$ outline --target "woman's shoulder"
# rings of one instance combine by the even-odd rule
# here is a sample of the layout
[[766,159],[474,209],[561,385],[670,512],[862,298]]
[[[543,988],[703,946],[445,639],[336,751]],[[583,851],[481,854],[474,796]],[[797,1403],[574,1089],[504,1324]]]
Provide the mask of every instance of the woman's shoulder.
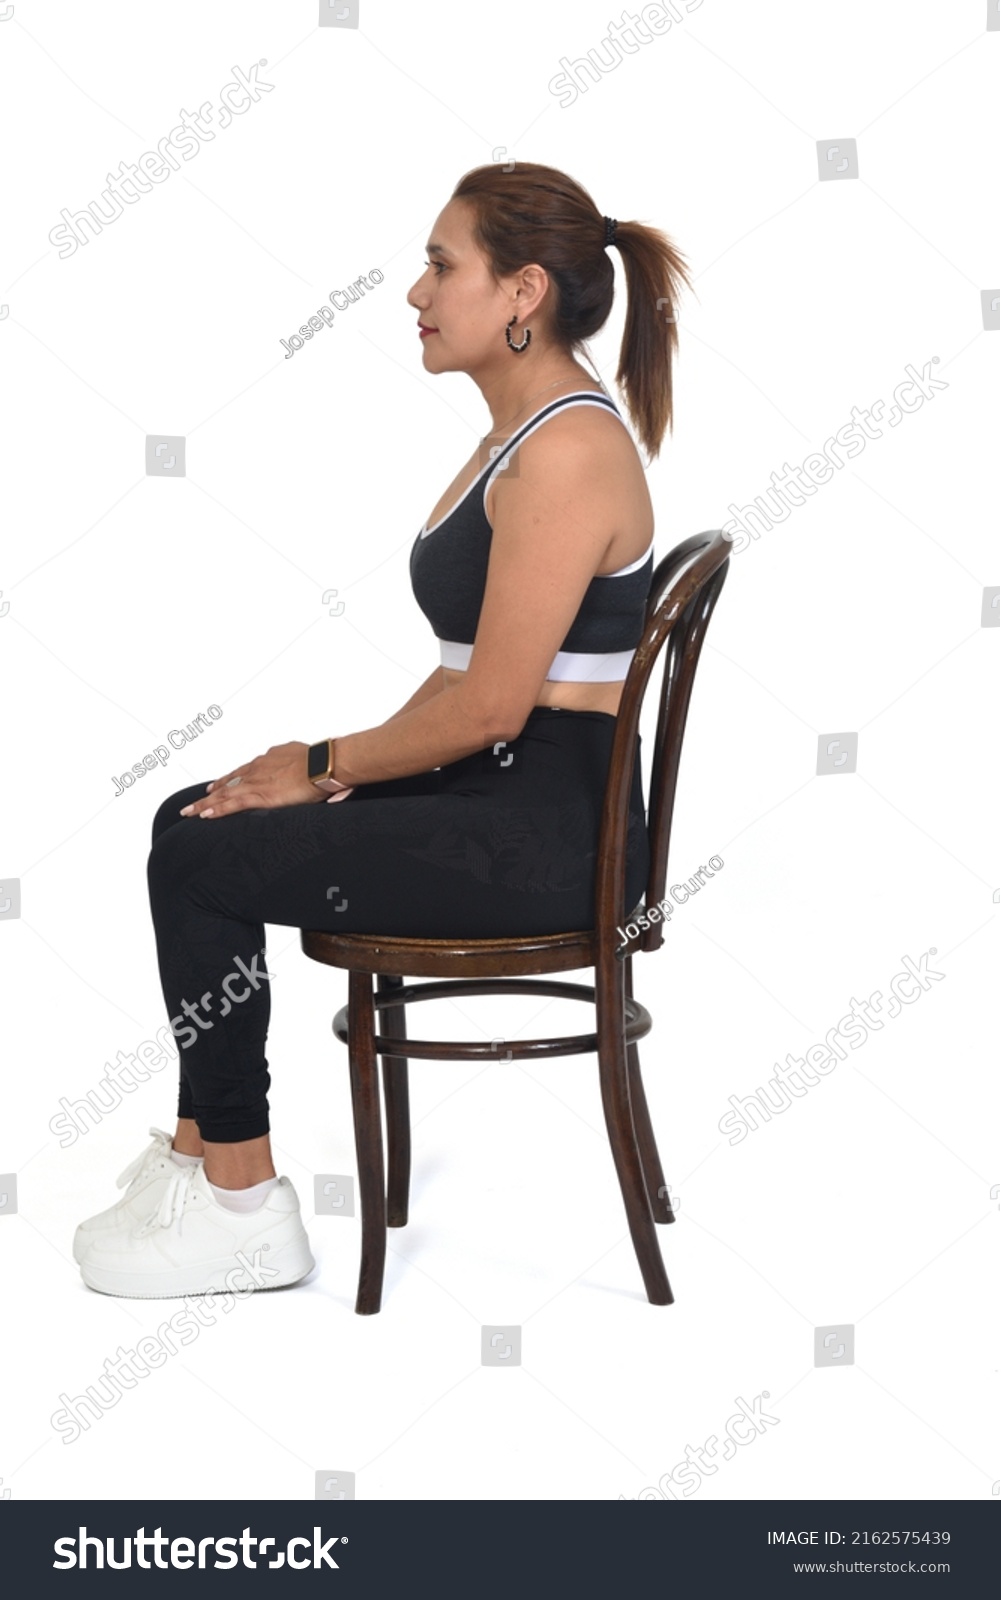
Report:
[[640,460],[630,431],[618,407],[605,403],[611,398],[597,388],[592,395],[575,394],[545,418],[544,425],[534,428],[518,447],[524,462],[533,462],[544,469],[547,462],[572,455],[581,469],[588,468],[588,475],[593,476],[618,465],[629,466]]
[[494,472],[488,487],[485,510],[491,526],[504,500],[513,492],[515,500],[524,501],[525,491],[529,496],[544,495],[551,486],[565,499],[568,494],[591,506],[607,503],[611,515],[619,508],[648,502],[648,491],[642,462],[630,432],[620,415],[605,404],[563,405],[522,441],[510,459],[513,470]]

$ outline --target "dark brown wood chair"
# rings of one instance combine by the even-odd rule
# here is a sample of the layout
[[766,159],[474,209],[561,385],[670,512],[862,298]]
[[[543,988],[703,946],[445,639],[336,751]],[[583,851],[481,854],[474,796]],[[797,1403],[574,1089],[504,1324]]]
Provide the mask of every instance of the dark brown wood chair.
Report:
[[[649,1301],[660,1306],[674,1302],[654,1226],[674,1221],[642,1083],[637,1041],[651,1030],[651,1013],[633,996],[632,953],[657,950],[663,942],[661,920],[628,934],[638,911],[662,901],[681,749],[694,676],[707,626],[728,570],[730,545],[719,530],[691,536],[662,559],[653,573],[644,631],[623,687],[598,834],[594,928],[525,938],[428,939],[301,930],[301,944],[307,957],[348,971],[348,1004],[334,1015],[333,1034],[348,1047],[362,1222],[361,1267],[355,1311],[366,1315],[380,1311],[388,1226],[403,1227],[408,1219],[411,1154],[408,1059],[498,1060],[495,1043],[411,1039],[407,1034],[406,1007],[416,1001],[478,994],[531,993],[584,1000],[596,1005],[596,1033],[505,1042],[505,1059],[534,1059],[597,1051],[604,1117],[633,1242]],[[647,817],[651,864],[644,900],[627,914],[625,899],[625,850],[629,799],[640,712],[651,673],[667,643],[648,795]],[[594,967],[596,986],[529,976]],[[377,1057],[382,1056],[388,1147],[388,1190],[386,1182]],[[436,981],[404,985],[402,974]],[[375,1012],[380,1012],[384,1032],[376,1033]]]

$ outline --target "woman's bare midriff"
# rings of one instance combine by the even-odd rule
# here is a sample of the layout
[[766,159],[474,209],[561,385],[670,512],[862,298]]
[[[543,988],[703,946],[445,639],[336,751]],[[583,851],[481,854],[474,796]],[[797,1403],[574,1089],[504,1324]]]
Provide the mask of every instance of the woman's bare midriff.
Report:
[[[649,548],[653,534],[653,512],[641,463],[630,441],[635,472],[623,472],[624,522],[628,525],[611,540],[596,576],[613,573],[639,559]],[[624,679],[613,682],[544,681],[535,705],[571,710],[598,711],[617,715],[624,683]],[[475,454],[466,464],[440,500],[424,526],[433,528],[449,513],[481,469]],[[444,687],[454,687],[464,679],[465,671],[442,667]],[[568,384],[567,392],[587,389],[593,386],[585,382]],[[488,503],[494,487],[492,483],[487,493]],[[613,419],[609,426],[621,428]],[[593,392],[602,393],[595,384]]]
[[[567,710],[592,710],[617,715],[624,680],[599,684],[580,682],[546,680],[542,687],[536,705],[554,707]],[[445,687],[452,687],[461,682],[465,674],[463,670],[441,668]]]

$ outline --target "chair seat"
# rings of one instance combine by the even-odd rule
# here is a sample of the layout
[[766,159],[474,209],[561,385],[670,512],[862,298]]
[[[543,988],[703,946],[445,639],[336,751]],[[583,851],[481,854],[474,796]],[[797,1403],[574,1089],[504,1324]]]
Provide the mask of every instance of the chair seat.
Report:
[[331,966],[377,974],[424,976],[497,976],[566,971],[596,964],[596,935],[592,929],[546,935],[507,938],[451,939],[408,938],[382,935],[338,934],[313,930],[301,930],[302,949],[308,957]]

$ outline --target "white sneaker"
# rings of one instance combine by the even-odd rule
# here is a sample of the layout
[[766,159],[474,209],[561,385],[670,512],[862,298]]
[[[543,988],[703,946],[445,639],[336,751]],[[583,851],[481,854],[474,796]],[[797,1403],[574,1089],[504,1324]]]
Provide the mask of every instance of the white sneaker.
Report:
[[301,1218],[299,1200],[291,1180],[281,1176],[256,1212],[236,1213],[218,1204],[201,1165],[176,1170],[158,1207],[139,1225],[126,1218],[118,1226],[95,1231],[80,1266],[83,1278],[88,1287],[110,1295],[141,1298],[176,1297],[227,1290],[237,1292],[290,1285],[304,1277],[315,1265]]
[[172,1158],[172,1135],[152,1126],[149,1131],[153,1136],[153,1143],[125,1168],[116,1181],[118,1189],[129,1185],[124,1195],[116,1204],[84,1221],[77,1228],[73,1244],[73,1258],[80,1264],[96,1233],[129,1220],[135,1224],[142,1222],[162,1198],[171,1179],[185,1168]]

